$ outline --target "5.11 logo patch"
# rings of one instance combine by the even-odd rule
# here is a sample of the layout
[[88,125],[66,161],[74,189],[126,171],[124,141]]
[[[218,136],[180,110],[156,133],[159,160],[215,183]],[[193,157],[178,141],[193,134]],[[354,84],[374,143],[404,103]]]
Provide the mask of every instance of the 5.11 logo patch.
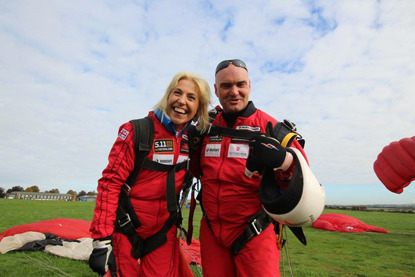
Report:
[[162,139],[158,140],[155,140],[154,143],[154,153],[173,153],[174,151],[174,143],[172,139]]

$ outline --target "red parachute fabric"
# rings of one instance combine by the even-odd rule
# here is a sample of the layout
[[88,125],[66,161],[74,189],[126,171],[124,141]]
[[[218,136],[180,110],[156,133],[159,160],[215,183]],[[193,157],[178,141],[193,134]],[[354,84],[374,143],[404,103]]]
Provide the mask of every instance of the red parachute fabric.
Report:
[[193,238],[192,237],[191,244],[192,245],[188,245],[185,241],[180,238],[180,244],[181,248],[183,251],[183,255],[186,260],[189,261],[190,264],[195,265],[201,266],[200,241],[199,243],[199,241]]
[[402,193],[404,188],[410,184],[415,178],[415,136],[411,138],[404,138],[399,141],[395,141],[384,147],[382,151],[378,156],[376,161],[374,163],[374,170],[378,178],[385,186],[390,191],[398,194]]
[[[194,274],[189,264],[189,260],[187,260],[187,258],[185,254],[185,250],[181,244],[180,243],[179,252],[180,252],[179,259],[179,271],[180,277],[194,277]],[[182,240],[180,239],[178,238],[178,240]]]
[[90,221],[76,219],[60,218],[56,218],[58,219],[53,219],[37,222],[15,226],[8,229],[1,233],[0,234],[0,240],[4,237],[10,236],[23,233],[30,231],[38,232],[43,233],[52,233],[60,238],[65,239],[75,240],[80,238],[84,238],[91,237],[89,230],[91,223]]
[[353,217],[347,215],[332,213],[328,213],[320,216],[317,220],[312,223],[313,228],[331,231],[342,232],[350,232],[355,233],[370,232],[374,232],[387,233],[389,232],[385,229],[369,225]]
[[[42,233],[51,233],[58,237],[65,239],[76,240],[82,238],[90,238],[91,234],[89,230],[91,222],[85,220],[62,218],[54,219],[15,226],[8,229],[1,233],[0,234],[0,241],[5,237],[12,236],[18,234],[22,234],[30,231]],[[190,246],[182,240],[180,238],[180,276],[185,277],[194,276],[189,264],[201,265],[200,252],[200,244],[198,240],[192,239],[192,243]]]

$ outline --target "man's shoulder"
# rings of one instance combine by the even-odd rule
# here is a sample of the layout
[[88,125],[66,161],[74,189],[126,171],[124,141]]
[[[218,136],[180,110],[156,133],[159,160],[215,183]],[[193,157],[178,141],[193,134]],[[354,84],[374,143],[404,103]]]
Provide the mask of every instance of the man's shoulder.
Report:
[[257,108],[255,117],[261,120],[261,121],[265,121],[265,125],[268,122],[272,122],[273,124],[277,123],[277,121],[274,117],[269,114],[265,112],[260,109],[258,109]]

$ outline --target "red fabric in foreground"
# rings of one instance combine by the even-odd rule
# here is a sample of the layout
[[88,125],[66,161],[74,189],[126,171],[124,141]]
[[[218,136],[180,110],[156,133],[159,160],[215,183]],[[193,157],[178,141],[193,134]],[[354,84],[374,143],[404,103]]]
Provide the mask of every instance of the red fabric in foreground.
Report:
[[373,167],[376,174],[379,179],[385,186],[389,190],[398,194],[402,193],[404,188],[408,186],[411,182],[415,180],[415,136],[410,138],[404,138],[399,141],[394,141],[384,147],[374,163]]
[[193,277],[195,276],[191,268],[190,267],[190,263],[187,256],[185,255],[186,251],[183,246],[181,242],[180,241],[179,250],[179,254],[180,252],[179,259],[179,269],[180,277]]
[[374,232],[387,233],[389,232],[385,229],[374,226],[369,225],[353,217],[341,214],[331,213],[327,213],[329,214],[324,214],[320,216],[317,220],[312,223],[313,228],[331,231],[344,232],[360,233],[365,232]]
[[20,225],[12,227],[6,230],[0,234],[0,240],[4,237],[10,236],[23,233],[30,231],[38,232],[43,233],[52,233],[57,236],[63,239],[71,239],[73,240],[81,238],[91,237],[89,230],[91,223],[90,221],[76,219],[58,218],[43,221]]
[[189,263],[190,264],[194,264],[200,266],[201,266],[200,244],[200,242],[192,237],[191,245],[187,245],[185,241],[180,238],[180,247],[182,251],[184,257]]
[[[91,237],[89,230],[91,223],[90,221],[75,219],[59,218],[57,219],[53,219],[37,222],[15,226],[8,229],[1,233],[0,234],[0,242],[4,236],[5,237],[23,233],[31,231],[43,233],[51,233],[63,239],[69,239],[74,240],[82,238]],[[192,243],[190,246],[180,238],[180,244],[181,252],[188,264],[194,264],[201,265],[200,252],[200,244],[198,240],[192,238]],[[182,265],[182,269],[185,271],[187,265]]]

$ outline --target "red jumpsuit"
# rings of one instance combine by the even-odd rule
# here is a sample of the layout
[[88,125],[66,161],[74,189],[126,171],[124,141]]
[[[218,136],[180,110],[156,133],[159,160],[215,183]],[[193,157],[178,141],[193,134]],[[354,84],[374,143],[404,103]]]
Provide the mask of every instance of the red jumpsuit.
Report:
[[[204,276],[224,277],[241,276],[279,276],[279,251],[276,244],[276,237],[272,224],[258,236],[253,237],[236,256],[231,253],[230,248],[234,240],[244,231],[250,218],[262,209],[258,196],[258,190],[260,182],[260,177],[256,174],[251,178],[246,177],[244,173],[249,152],[248,141],[230,137],[206,136],[202,144],[200,165],[203,173],[201,178],[202,190],[202,203],[207,219],[202,219],[199,236],[201,245],[201,253],[203,272]],[[224,117],[221,112],[212,123],[215,125],[265,133],[266,124],[270,121],[274,126],[278,121],[260,110],[256,109],[253,103],[249,102],[248,106],[239,116],[232,119]],[[289,177],[293,167],[288,172],[281,174],[281,179]],[[304,152],[296,140],[294,146]],[[280,185],[284,186],[284,181],[279,181]]]
[[[177,276],[179,265],[179,247],[176,235],[177,233],[176,225],[172,226],[167,235],[168,239],[166,243],[137,261],[131,254],[131,244],[126,236],[114,231],[114,226],[120,190],[125,181],[134,167],[135,154],[134,149],[134,133],[132,124],[128,122],[120,127],[118,137],[113,146],[110,153],[108,166],[104,169],[102,177],[98,182],[98,193],[94,215],[90,230],[94,239],[103,238],[113,234],[113,247],[119,276]],[[164,225],[170,214],[167,210],[166,191],[166,182],[167,172],[157,172],[142,168],[130,193],[132,204],[141,224],[136,230],[141,238],[145,239],[159,231]],[[188,158],[188,146],[187,131],[177,136],[169,131],[151,111],[149,115],[154,123],[154,139],[152,149],[146,158],[166,164],[175,164]],[[184,180],[185,170],[176,172],[176,191],[179,195]]]

